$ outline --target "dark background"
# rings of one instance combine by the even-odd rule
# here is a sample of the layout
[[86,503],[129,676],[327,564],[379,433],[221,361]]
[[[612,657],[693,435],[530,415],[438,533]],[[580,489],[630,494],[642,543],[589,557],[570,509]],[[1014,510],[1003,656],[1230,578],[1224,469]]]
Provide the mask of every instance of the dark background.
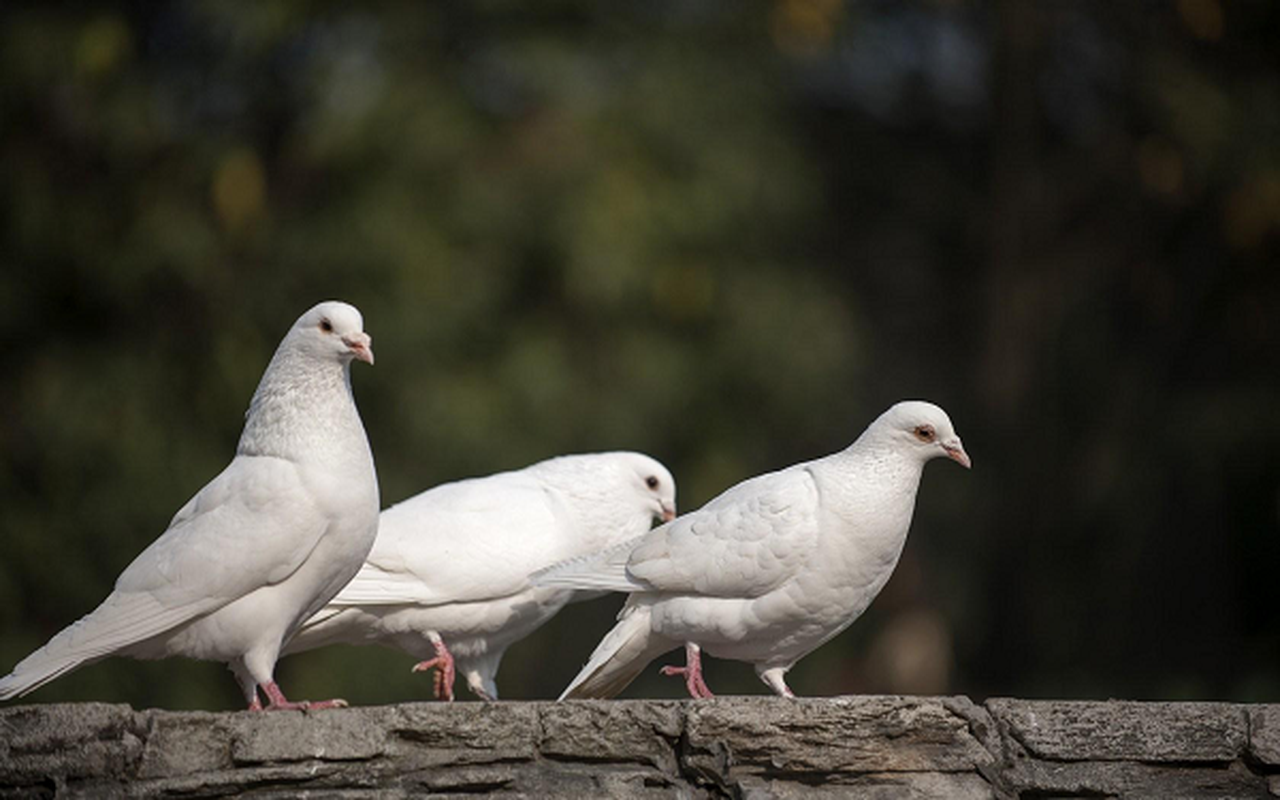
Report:
[[[927,470],[912,534],[895,577],[862,620],[790,673],[797,693],[905,692],[1072,697],[1280,700],[1280,403],[1280,58],[1280,6],[1270,2],[884,2],[706,0],[644,3],[79,3],[68,9],[8,1],[0,9],[0,660],[7,667],[102,600],[123,567],[163,530],[173,512],[230,460],[250,394],[281,335],[306,307],[331,297],[357,304],[375,341],[377,367],[355,364],[352,377],[388,504],[442,481],[511,468],[567,451],[646,450],[672,467],[687,511],[742,478],[842,448],[894,400],[927,397],[948,409],[976,466],[935,463]],[[31,701],[90,699],[179,708],[237,708],[237,688],[220,664],[113,660],[86,668],[39,691]],[[289,696],[387,702],[427,697],[430,683],[403,653],[336,647],[284,660],[277,675]],[[555,697],[609,626],[618,596],[573,607],[510,652],[498,681],[506,698]],[[718,692],[764,692],[746,664],[712,661],[707,679]],[[655,664],[627,695],[679,697],[680,681],[657,677]]]

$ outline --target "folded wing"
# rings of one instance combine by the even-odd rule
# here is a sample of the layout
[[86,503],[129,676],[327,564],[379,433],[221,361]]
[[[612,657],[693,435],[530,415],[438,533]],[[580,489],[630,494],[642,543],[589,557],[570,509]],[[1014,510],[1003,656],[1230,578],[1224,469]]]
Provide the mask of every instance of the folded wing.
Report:
[[377,542],[357,576],[330,603],[330,608],[387,605],[429,606],[482,601],[511,595],[529,588],[528,565],[553,561],[560,542],[573,533],[557,498],[523,471],[441,485],[382,512]]
[[693,594],[723,597],[754,597],[766,593],[795,575],[817,540],[817,489],[810,471],[802,465],[741,482],[702,507],[642,536],[596,554],[564,562],[535,574],[533,581],[539,585],[591,590],[634,591]]
[[239,456],[179,511],[164,534],[143,551],[118,578],[115,589],[98,608],[52,638],[47,644],[16,665],[12,673],[0,680],[0,700],[26,693],[76,667],[166,633],[215,610],[263,586],[283,581],[304,562],[326,531],[330,521],[309,496],[292,462],[274,458]]

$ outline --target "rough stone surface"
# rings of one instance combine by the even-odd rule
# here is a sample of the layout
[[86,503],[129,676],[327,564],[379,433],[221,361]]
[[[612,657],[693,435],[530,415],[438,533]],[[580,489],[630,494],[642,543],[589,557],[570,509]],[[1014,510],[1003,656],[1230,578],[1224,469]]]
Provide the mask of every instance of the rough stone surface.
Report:
[[1250,707],[1249,716],[1250,755],[1257,761],[1271,767],[1280,767],[1280,705],[1258,705]]
[[1264,798],[1280,795],[1280,706],[1201,703],[1069,702],[996,699],[980,705],[962,697],[867,696],[789,701],[770,697],[729,697],[697,702],[593,701],[560,703],[423,703],[314,712],[252,713],[168,712],[102,704],[34,705],[0,709],[0,797],[210,797],[243,794],[264,798],[311,796],[358,798],[491,794],[530,797],[699,798],[1038,798],[1066,796]]
[[994,715],[1031,754],[1043,758],[1061,760],[1144,760],[1200,762],[1226,762],[1239,757],[1245,748],[1248,724],[1244,707],[1213,703],[1074,702],[990,700],[988,705]]

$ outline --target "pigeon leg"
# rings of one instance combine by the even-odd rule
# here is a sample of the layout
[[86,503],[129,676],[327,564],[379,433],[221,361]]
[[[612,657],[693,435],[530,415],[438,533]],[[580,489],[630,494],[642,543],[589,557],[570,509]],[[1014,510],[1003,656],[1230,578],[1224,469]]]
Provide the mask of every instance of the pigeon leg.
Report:
[[660,670],[661,674],[668,676],[681,675],[685,677],[686,687],[692,697],[696,699],[709,698],[715,697],[707,686],[702,675],[699,645],[692,643],[686,643],[686,667],[665,666]]
[[436,657],[431,659],[420,662],[413,667],[412,672],[426,671],[433,668],[436,670],[433,676],[433,692],[436,699],[443,699],[450,702],[454,700],[453,686],[456,675],[454,658],[445,645],[439,634],[434,631],[429,631],[428,636],[436,652]]
[[476,696],[482,700],[488,702],[493,702],[497,700],[496,696],[487,690],[485,686],[484,680],[478,670],[469,670],[465,674],[469,690]]
[[759,677],[767,685],[779,696],[790,698],[795,698],[794,694],[787,685],[785,681],[786,668],[777,667],[758,672]]
[[257,691],[257,683],[248,670],[242,658],[228,664],[244,695],[249,711],[262,711],[263,707]]
[[[276,683],[272,681],[262,685],[263,690],[269,699],[269,703],[265,710],[269,711],[284,710],[320,710],[324,709],[345,707],[349,704],[343,699],[336,699],[321,701],[308,701],[294,702],[288,701]],[[257,709],[251,704],[249,710],[262,710],[260,703]]]

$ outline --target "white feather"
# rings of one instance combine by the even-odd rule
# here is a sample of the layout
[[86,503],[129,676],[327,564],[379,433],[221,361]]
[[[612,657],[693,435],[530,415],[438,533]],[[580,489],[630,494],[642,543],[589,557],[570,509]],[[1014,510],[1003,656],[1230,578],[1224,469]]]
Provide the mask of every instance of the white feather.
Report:
[[749,662],[774,691],[788,692],[781,676],[803,656],[840,632],[863,612],[891,575],[906,540],[923,465],[932,457],[949,455],[967,466],[968,461],[944,411],[926,402],[903,402],[884,413],[850,447],[839,453],[744,481],[696,510],[619,548],[556,565],[535,578],[542,585],[586,589],[607,588],[632,592],[621,618],[565,693],[565,697],[606,696],[621,690],[657,652],[690,643],[715,656]]
[[444,641],[470,685],[496,697],[496,674],[506,647],[537,629],[575,597],[574,590],[532,586],[530,573],[582,553],[595,551],[648,530],[654,518],[675,507],[675,484],[668,470],[655,460],[640,453],[618,452],[558,457],[518,470],[440,485],[383,511],[376,544],[357,577],[309,621],[287,647],[290,653],[334,643],[362,644],[376,642],[402,649],[421,661],[435,656],[434,636]]
[[114,653],[146,658],[180,655],[228,662],[239,677],[248,700],[258,685],[272,682],[272,670],[281,645],[307,616],[323,605],[357,572],[376,534],[378,495],[372,458],[350,389],[348,366],[355,354],[372,359],[358,310],[344,303],[328,302],[314,307],[295,322],[273,357],[252,400],[234,460],[176,513],[167,530],[123,571],[113,591],[98,608],[51,639],[0,681],[0,700],[25,694],[72,669]]

